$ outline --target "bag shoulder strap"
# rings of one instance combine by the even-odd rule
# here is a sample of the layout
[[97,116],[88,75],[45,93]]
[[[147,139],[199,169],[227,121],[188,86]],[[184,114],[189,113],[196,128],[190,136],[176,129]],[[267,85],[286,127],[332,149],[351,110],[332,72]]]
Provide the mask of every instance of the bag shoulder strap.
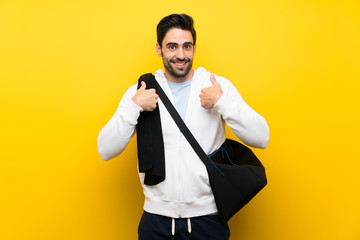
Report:
[[208,169],[209,170],[214,171],[218,171],[222,174],[225,175],[224,174],[213,162],[204,151],[193,135],[188,128],[182,119],[169,99],[161,87],[156,80],[154,76],[152,76],[156,86],[157,93],[168,111],[184,136],[192,147],[193,149]]

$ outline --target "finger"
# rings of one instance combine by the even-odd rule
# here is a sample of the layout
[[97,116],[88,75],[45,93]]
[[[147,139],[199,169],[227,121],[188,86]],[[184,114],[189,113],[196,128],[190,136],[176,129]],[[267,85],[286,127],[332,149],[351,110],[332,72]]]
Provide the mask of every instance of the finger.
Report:
[[146,84],[143,80],[141,83],[141,88],[140,86],[139,90],[145,90],[146,88]]
[[148,91],[148,92],[154,95],[156,94],[156,90],[152,88],[146,90]]
[[210,74],[210,80],[213,85],[214,86],[220,85],[219,84],[215,78],[214,74]]

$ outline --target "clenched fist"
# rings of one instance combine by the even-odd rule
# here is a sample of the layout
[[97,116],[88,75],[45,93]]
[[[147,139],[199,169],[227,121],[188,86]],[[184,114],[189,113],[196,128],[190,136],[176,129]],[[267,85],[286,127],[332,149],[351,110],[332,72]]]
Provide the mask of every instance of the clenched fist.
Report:
[[200,96],[201,106],[206,109],[212,109],[217,102],[219,100],[223,93],[220,85],[216,80],[214,74],[210,74],[210,80],[213,86],[206,88],[202,88]]
[[131,99],[134,103],[140,107],[145,111],[153,111],[156,107],[156,105],[158,101],[158,96],[156,93],[155,89],[146,89],[146,83],[142,81],[141,83],[141,87],[137,90],[135,94]]

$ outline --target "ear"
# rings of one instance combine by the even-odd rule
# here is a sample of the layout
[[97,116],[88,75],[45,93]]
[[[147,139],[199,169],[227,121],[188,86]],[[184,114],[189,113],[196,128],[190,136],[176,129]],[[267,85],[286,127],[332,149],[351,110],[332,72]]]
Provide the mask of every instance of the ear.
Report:
[[160,43],[156,43],[156,52],[158,56],[162,57],[161,48],[159,44]]
[[196,43],[193,48],[194,48],[194,54],[192,55],[195,55],[196,51]]

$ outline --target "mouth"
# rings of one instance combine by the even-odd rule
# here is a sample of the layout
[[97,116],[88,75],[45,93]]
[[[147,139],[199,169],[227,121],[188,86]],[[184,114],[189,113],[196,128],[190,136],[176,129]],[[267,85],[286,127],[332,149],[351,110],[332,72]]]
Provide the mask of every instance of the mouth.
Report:
[[180,60],[170,60],[171,63],[178,69],[183,69],[185,67],[188,62],[190,62],[190,59],[185,59],[187,60],[178,61]]

